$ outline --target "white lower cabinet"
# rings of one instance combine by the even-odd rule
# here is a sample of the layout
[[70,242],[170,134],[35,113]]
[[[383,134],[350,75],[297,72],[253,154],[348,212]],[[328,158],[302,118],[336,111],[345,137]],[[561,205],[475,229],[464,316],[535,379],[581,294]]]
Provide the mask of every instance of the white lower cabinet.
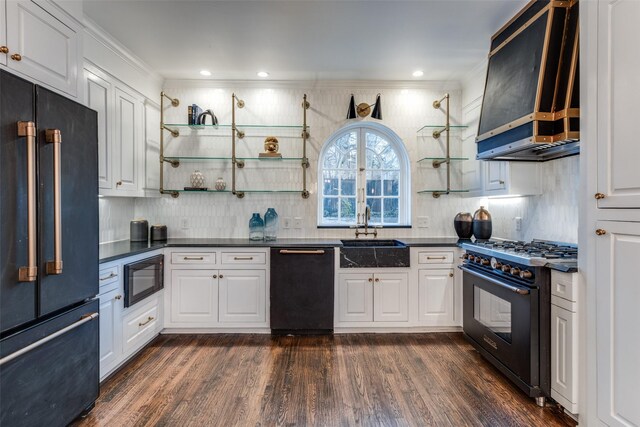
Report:
[[226,270],[220,270],[219,275],[219,321],[222,323],[262,323],[266,322],[266,270],[248,270],[244,271]]
[[340,273],[338,279],[339,297],[338,318],[339,322],[408,322],[408,273]]
[[147,301],[139,303],[134,307],[129,309],[129,312],[124,315],[122,320],[123,326],[123,350],[125,355],[129,355],[141,348],[145,344],[157,334],[158,326],[162,324],[160,302],[160,298],[155,296],[149,298]]
[[99,329],[100,333],[99,346],[99,357],[100,377],[103,378],[104,374],[116,367],[122,356],[121,319],[121,306],[122,296],[119,289],[117,288],[99,295]]
[[193,326],[209,326],[217,322],[218,295],[218,285],[217,270],[171,270],[171,323],[176,323],[189,324]]
[[418,273],[419,299],[419,321],[429,326],[449,326],[454,324],[454,273],[452,269],[420,269]]

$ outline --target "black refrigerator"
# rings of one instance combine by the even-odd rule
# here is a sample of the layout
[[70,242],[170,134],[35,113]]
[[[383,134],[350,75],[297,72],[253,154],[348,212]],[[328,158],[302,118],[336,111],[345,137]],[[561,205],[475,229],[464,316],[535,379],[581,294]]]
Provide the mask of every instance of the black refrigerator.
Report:
[[97,113],[74,101],[1,70],[0,75],[0,334],[0,426],[64,426],[82,413],[92,408],[99,392],[99,380],[98,276],[98,250]]

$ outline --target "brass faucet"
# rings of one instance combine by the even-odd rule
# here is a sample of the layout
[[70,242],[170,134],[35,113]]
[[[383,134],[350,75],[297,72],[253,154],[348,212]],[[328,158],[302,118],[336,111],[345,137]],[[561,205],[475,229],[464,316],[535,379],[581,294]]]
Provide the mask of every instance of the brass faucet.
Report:
[[364,220],[364,231],[359,231],[361,230],[357,227],[362,224],[357,224],[355,228],[356,228],[355,235],[357,239],[361,234],[367,236],[365,235],[373,234],[374,238],[376,238],[378,233],[377,228],[379,227],[374,227],[373,231],[370,232],[368,223],[370,219],[371,215],[371,211],[369,206],[367,204],[365,207],[365,212],[363,216]]

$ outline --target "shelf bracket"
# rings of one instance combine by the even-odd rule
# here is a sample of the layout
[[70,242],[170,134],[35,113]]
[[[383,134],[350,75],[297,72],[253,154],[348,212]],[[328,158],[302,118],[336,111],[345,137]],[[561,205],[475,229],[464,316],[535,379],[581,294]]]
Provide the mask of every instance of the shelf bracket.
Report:
[[180,165],[180,161],[178,160],[170,160],[163,157],[162,157],[161,161],[168,163],[170,163],[173,168],[178,168]]
[[245,197],[245,192],[241,191],[236,191],[232,193],[237,197],[237,198],[242,199]]
[[169,131],[173,137],[179,137],[179,131],[166,126],[164,120],[165,98],[170,99],[172,108],[179,106],[179,99],[168,96],[164,91],[161,91],[160,96],[160,141],[159,164],[160,172],[159,176],[160,182],[160,194],[170,194],[173,198],[177,198],[180,194],[177,192],[164,192],[164,163],[168,162],[175,168],[179,166],[179,161],[173,160],[166,160],[164,156],[164,134],[163,130]]
[[307,190],[303,190],[301,194],[303,199],[308,199],[310,196],[310,192]]

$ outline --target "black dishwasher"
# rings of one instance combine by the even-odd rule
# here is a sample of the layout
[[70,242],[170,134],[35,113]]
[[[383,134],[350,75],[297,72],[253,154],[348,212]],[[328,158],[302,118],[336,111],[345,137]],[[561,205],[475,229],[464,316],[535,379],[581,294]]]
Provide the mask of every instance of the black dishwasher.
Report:
[[272,247],[271,251],[270,272],[270,322],[272,334],[331,334],[333,330],[334,306],[334,248],[294,248]]

